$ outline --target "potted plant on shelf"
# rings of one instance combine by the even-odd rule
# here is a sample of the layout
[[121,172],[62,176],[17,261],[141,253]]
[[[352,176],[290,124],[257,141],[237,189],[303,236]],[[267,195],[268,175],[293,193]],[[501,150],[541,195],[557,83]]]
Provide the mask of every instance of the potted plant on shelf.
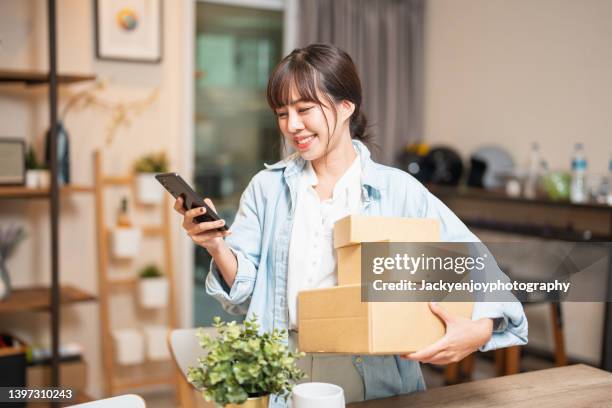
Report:
[[270,333],[266,332],[260,334],[256,315],[239,325],[235,322],[225,323],[218,317],[214,317],[214,326],[217,331],[216,337],[212,338],[201,331],[198,332],[198,338],[201,346],[208,354],[199,359],[197,367],[190,367],[188,374],[189,381],[198,389],[202,390],[204,398],[208,401],[214,401],[218,406],[250,408],[267,408],[270,394],[275,394],[280,397],[286,399],[291,391],[294,383],[306,375],[296,366],[296,362],[305,353],[290,352],[286,343],[287,332],[275,330]]
[[140,202],[144,204],[157,204],[163,199],[163,190],[155,178],[155,174],[167,172],[168,166],[167,155],[163,152],[158,153],[153,153],[143,156],[136,161],[134,166],[137,194]]
[[142,269],[139,274],[139,299],[142,307],[150,309],[158,308],[166,306],[168,298],[168,280],[161,272],[157,265],[151,264]]
[[26,187],[34,189],[38,188],[45,189],[49,188],[50,182],[50,177],[49,170],[44,167],[38,160],[35,154],[34,149],[30,146],[26,155],[26,159],[25,163],[26,167]]

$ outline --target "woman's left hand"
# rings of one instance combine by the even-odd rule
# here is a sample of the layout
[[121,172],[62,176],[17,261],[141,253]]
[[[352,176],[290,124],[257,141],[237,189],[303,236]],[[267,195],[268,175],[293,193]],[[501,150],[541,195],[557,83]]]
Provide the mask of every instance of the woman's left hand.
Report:
[[483,318],[475,321],[470,319],[454,316],[443,309],[435,302],[430,302],[429,306],[433,313],[442,319],[446,327],[446,332],[445,336],[433,344],[421,350],[401,356],[402,358],[419,361],[425,363],[437,364],[441,365],[458,362],[468,355],[474,352],[491,338],[493,325],[492,319],[488,318]]

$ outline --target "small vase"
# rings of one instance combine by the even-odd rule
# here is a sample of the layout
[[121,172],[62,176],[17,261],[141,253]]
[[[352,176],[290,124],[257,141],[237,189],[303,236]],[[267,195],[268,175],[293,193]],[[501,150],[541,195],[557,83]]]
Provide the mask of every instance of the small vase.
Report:
[[165,307],[167,305],[169,288],[169,284],[168,280],[164,275],[159,277],[141,278],[140,277],[138,286],[140,305],[146,309],[152,309]]
[[[56,139],[57,137],[57,171],[58,183],[61,185],[70,184],[70,150],[69,135],[62,122],[58,120],[57,125]],[[50,164],[51,160],[51,132],[49,128],[46,134],[46,139],[45,144],[46,148],[45,153],[45,161],[48,169],[52,168]]]
[[155,177],[157,173],[140,173],[136,175],[136,182],[137,196],[140,203],[146,205],[159,204],[163,198],[164,190]]
[[242,404],[229,404],[225,405],[225,408],[268,408],[269,402],[269,395],[265,395],[260,397],[250,398]]
[[0,301],[6,298],[10,295],[11,291],[11,286],[10,277],[3,258],[0,254]]

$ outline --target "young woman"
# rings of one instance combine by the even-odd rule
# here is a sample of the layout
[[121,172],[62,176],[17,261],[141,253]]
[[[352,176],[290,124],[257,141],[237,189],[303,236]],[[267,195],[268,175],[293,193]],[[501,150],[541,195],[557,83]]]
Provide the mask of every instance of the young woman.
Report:
[[[257,314],[264,330],[290,329],[290,343],[295,344],[297,294],[300,290],[335,286],[337,282],[335,256],[332,243],[332,229],[335,221],[349,214],[380,216],[437,218],[440,222],[442,241],[474,242],[478,240],[450,210],[406,172],[374,163],[364,143],[369,137],[366,132],[366,119],[362,112],[361,84],[353,62],[347,53],[332,45],[314,44],[294,51],[280,62],[268,80],[267,99],[276,116],[284,141],[295,149],[296,153],[256,174],[242,195],[238,212],[229,232],[214,231],[225,221],[194,223],[192,218],[203,213],[203,208],[184,212],[179,199],[174,208],[184,216],[183,226],[194,242],[207,250],[214,257],[206,283],[207,293],[219,300],[226,310],[238,314]],[[474,351],[525,344],[527,340],[527,322],[520,303],[477,303],[471,319],[452,317],[434,303],[429,308],[446,323],[446,336],[431,346],[406,356],[309,356],[301,363],[309,375],[309,380],[333,382],[344,387],[347,402],[391,396],[426,389],[418,362],[445,364],[458,361]]]

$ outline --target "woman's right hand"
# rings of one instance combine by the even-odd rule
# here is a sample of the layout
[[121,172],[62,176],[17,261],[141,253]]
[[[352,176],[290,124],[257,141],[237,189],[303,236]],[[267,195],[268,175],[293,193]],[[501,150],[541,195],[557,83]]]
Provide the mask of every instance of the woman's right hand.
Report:
[[[231,234],[231,231],[218,231],[217,228],[221,227],[225,224],[224,220],[213,221],[197,223],[194,220],[195,217],[202,215],[207,211],[204,207],[195,208],[185,212],[182,196],[175,200],[174,209],[183,216],[183,220],[182,227],[196,244],[208,250],[209,252],[217,250],[223,243],[223,238]],[[205,199],[206,204],[214,211],[216,212],[214,205],[210,199]]]

